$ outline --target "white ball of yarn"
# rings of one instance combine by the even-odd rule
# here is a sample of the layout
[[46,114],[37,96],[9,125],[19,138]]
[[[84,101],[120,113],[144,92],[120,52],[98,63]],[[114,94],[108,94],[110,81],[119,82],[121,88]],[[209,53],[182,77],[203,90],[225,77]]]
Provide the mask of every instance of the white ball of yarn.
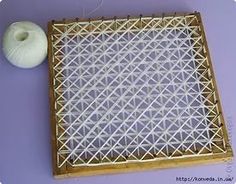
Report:
[[47,55],[47,38],[43,30],[37,25],[31,22],[25,21],[21,22],[16,22],[10,25],[7,29],[4,35],[3,40],[3,52],[5,56],[9,61],[11,63],[16,66],[23,68],[31,68],[36,66],[42,63],[46,57]]

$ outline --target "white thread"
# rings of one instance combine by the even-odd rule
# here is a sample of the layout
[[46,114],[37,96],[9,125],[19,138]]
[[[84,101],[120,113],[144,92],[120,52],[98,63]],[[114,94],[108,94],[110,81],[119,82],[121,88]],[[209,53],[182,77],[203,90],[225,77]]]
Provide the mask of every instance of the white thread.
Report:
[[[183,156],[183,152],[189,152],[184,157],[212,154],[212,148],[216,149],[220,152],[224,152],[226,148],[218,146],[215,142],[224,142],[222,128],[218,126],[220,120],[217,105],[209,97],[215,98],[215,91],[211,88],[212,80],[206,75],[209,71],[206,56],[202,54],[204,50],[203,46],[198,43],[202,41],[198,26],[190,26],[191,22],[196,20],[195,15],[180,17],[149,18],[121,20],[95,21],[71,24],[65,25],[66,31],[59,30],[55,24],[53,28],[59,32],[52,47],[55,52],[55,57],[60,57],[60,61],[54,65],[55,78],[54,82],[60,83],[55,89],[56,102],[54,107],[58,107],[56,114],[58,121],[57,128],[64,131],[57,132],[57,140],[60,145],[58,149],[58,168],[67,163],[73,166],[134,162],[151,161],[157,159],[168,159]],[[96,27],[91,31],[85,30],[89,26]],[[74,35],[67,37],[72,30],[76,30]],[[116,26],[116,30],[112,30],[111,25]],[[58,49],[59,42],[62,43]]]
[[[73,136],[76,132],[76,131],[71,135],[72,138]],[[148,81],[148,80],[145,82],[145,85]],[[135,123],[138,119],[133,122]],[[89,130],[92,131],[93,131],[93,129]],[[122,96],[119,98],[122,98],[123,94]],[[135,110],[138,108],[137,106]],[[134,97],[136,94],[135,92]],[[69,157],[72,155],[67,156]],[[144,70],[143,74],[145,72]],[[110,111],[109,109],[108,113]],[[68,141],[70,139],[69,137]],[[73,154],[73,153],[74,152],[70,153]],[[141,87],[140,90],[142,89]],[[92,143],[91,141],[90,144]],[[74,151],[76,150],[75,148]],[[117,87],[119,87],[118,85]],[[163,52],[164,52],[164,51],[163,50]],[[148,69],[148,68],[147,67],[147,69]],[[155,73],[154,72],[154,74],[155,74]],[[166,75],[167,75],[167,74],[166,73]],[[140,76],[141,76],[141,75],[140,74]],[[125,93],[124,92],[124,94],[125,94]],[[158,97],[159,97],[159,96],[158,95]],[[156,96],[156,98],[157,98],[157,97]],[[151,104],[152,104],[152,103],[151,102]],[[112,118],[112,120],[113,120],[113,119]],[[119,127],[118,126],[118,128],[119,128]],[[114,133],[113,132],[113,134],[114,134]],[[111,134],[111,136],[112,136],[112,135]],[[121,138],[122,138],[122,137],[121,136]],[[119,141],[119,140],[118,139],[118,141]],[[65,143],[64,142],[64,144],[65,144]]]
[[42,63],[44,60],[47,54],[47,38],[43,30],[37,25],[31,22],[25,22],[17,22],[10,25],[7,29],[4,35],[3,40],[3,52],[8,60],[14,65],[23,68],[31,68],[36,66]]
[[82,9],[82,17],[90,16],[90,15],[94,13],[99,9],[101,8],[103,4],[103,0],[101,0],[95,8],[86,14],[84,6]]

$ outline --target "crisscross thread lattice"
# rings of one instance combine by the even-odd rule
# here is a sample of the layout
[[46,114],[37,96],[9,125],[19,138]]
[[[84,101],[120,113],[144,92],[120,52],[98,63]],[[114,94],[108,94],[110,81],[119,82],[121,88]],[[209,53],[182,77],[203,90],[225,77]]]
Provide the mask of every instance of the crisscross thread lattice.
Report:
[[195,156],[208,155],[226,152],[227,140],[224,139],[224,132],[222,128],[222,118],[210,68],[203,39],[197,17],[193,14],[184,16],[150,17],[76,22],[52,25],[52,51],[53,93],[55,97],[54,109],[57,122],[56,126],[57,162],[59,168],[66,164],[73,166],[86,166],[148,161],[163,159],[170,159]]

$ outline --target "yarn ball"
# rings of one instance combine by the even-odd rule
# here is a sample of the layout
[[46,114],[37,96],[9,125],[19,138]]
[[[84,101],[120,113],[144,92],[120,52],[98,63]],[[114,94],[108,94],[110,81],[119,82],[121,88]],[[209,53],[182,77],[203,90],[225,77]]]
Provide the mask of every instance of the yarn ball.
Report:
[[26,21],[21,21],[23,22],[16,22],[10,25],[6,30],[3,37],[3,52],[5,56],[9,61],[9,62],[18,67],[23,68],[32,68],[39,65],[40,64],[44,61],[47,55],[47,47],[48,47],[46,34],[45,33],[42,28],[37,25],[34,23]]

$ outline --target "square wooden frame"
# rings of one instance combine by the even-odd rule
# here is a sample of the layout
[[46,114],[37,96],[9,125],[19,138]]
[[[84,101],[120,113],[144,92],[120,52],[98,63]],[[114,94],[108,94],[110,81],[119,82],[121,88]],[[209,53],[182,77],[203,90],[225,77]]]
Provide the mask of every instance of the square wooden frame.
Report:
[[48,39],[49,43],[48,58],[49,61],[50,97],[51,128],[52,149],[53,171],[54,176],[58,178],[72,176],[83,176],[100,174],[115,173],[152,169],[173,167],[186,166],[197,164],[202,164],[221,161],[226,161],[233,158],[233,153],[229,142],[224,119],[223,118],[222,111],[220,103],[219,95],[217,91],[216,83],[208,48],[207,44],[204,30],[200,13],[196,12],[192,14],[181,14],[165,15],[159,16],[163,18],[166,17],[170,17],[192,15],[196,16],[198,22],[195,22],[199,27],[201,31],[200,34],[202,35],[203,43],[202,43],[205,48],[205,52],[208,64],[211,72],[211,76],[213,79],[213,84],[215,88],[217,101],[220,115],[219,114],[222,124],[223,138],[225,142],[225,152],[222,153],[200,156],[187,157],[171,159],[156,160],[143,162],[137,162],[114,164],[103,165],[85,166],[73,167],[67,164],[59,168],[57,162],[57,149],[58,151],[56,132],[56,127],[57,123],[55,105],[55,93],[54,89],[55,87],[54,78],[55,74],[53,68],[54,52],[52,48],[53,41],[53,25],[58,24],[63,25],[69,23],[78,22],[87,22],[93,20],[83,20],[77,19],[73,20],[53,21],[49,22],[48,27]]

